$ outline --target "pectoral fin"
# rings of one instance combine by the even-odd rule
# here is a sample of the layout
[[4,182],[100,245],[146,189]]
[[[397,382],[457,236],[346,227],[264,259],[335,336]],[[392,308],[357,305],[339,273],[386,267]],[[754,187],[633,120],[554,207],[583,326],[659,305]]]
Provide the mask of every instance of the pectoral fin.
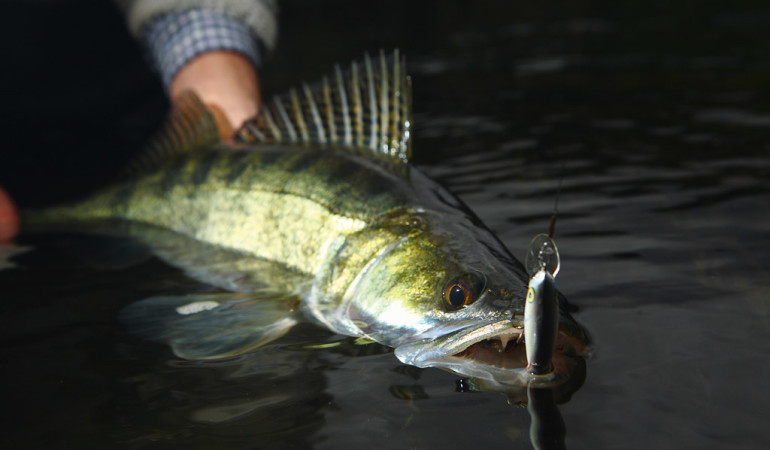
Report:
[[293,297],[279,296],[266,292],[261,292],[254,294],[223,293],[197,294],[174,297],[152,297],[130,305],[121,311],[120,319],[131,332],[148,339],[168,344],[178,357],[193,360],[206,360],[227,358],[250,352],[284,335],[297,321],[292,309]]
[[14,256],[23,254],[33,249],[29,247],[18,246],[14,244],[8,244],[0,242],[0,271],[13,268],[20,267],[12,259]]

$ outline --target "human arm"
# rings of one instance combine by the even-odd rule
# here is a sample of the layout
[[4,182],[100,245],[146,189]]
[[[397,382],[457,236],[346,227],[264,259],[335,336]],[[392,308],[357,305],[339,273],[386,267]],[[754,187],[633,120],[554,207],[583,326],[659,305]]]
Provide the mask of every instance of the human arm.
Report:
[[277,30],[275,2],[270,0],[232,0],[215,2],[204,0],[118,0],[124,9],[131,31],[144,42],[153,64],[159,72],[173,107],[183,91],[193,90],[213,112],[223,138],[227,139],[242,122],[258,113],[261,100],[258,71],[264,54],[273,47]]

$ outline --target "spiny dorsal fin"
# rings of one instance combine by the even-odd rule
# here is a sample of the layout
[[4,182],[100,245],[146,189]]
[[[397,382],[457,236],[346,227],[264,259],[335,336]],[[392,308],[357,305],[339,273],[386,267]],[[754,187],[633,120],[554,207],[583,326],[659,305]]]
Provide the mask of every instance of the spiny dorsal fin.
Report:
[[182,154],[219,141],[219,132],[214,117],[197,95],[191,91],[185,91],[180,96],[160,132],[155,135],[148,146],[127,168],[126,173],[131,175],[156,166],[172,156]]
[[298,89],[292,89],[286,94],[274,97],[271,102],[264,104],[259,115],[255,118],[244,123],[235,135],[237,141],[245,143],[289,143],[303,145],[328,145],[370,150],[376,153],[386,155],[397,161],[407,161],[411,154],[410,136],[411,120],[411,84],[406,72],[405,58],[396,50],[387,58],[383,52],[373,60],[366,54],[362,62],[353,63],[347,72],[336,66],[334,72],[311,86],[304,84]]

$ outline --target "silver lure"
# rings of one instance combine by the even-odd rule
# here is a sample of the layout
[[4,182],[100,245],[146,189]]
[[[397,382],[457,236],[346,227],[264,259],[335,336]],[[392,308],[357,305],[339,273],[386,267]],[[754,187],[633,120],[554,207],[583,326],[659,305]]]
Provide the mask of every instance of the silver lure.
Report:
[[544,375],[553,371],[551,360],[555,348],[559,324],[558,299],[554,276],[558,273],[560,264],[558,250],[552,238],[545,234],[539,234],[532,240],[526,259],[526,266],[530,277],[524,314],[524,328],[525,346],[527,361],[527,370],[534,375]]

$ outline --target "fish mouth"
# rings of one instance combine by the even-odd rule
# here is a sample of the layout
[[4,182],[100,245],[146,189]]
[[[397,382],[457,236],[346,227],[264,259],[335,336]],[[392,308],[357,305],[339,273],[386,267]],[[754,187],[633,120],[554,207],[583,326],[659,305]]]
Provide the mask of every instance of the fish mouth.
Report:
[[[450,334],[433,339],[426,339],[400,346],[395,351],[396,356],[403,362],[421,367],[434,367],[447,370],[461,376],[473,377],[506,385],[521,385],[532,381],[532,375],[526,370],[527,364],[523,327],[517,326],[510,320],[504,320],[477,327],[469,326]],[[563,378],[574,364],[569,360],[587,351],[587,343],[569,327],[560,325],[552,361],[555,375],[550,379]]]
[[396,356],[403,362],[420,367],[439,367],[446,368],[447,364],[454,366],[462,360],[480,362],[484,365],[496,366],[502,369],[513,365],[502,361],[518,354],[523,347],[523,327],[516,327],[511,320],[501,320],[479,326],[478,323],[468,323],[458,329],[448,330],[437,329],[409,343],[400,346],[395,349]]
[[454,357],[470,359],[477,363],[493,366],[506,369],[519,369],[527,366],[525,343],[522,330],[514,329],[514,332],[496,335],[471,344],[463,350],[450,356]]
[[[451,356],[454,357],[469,358],[475,362],[505,369],[517,369],[526,368],[527,364],[525,340],[522,330],[517,330],[516,338],[511,338],[509,334],[495,336],[473,343],[463,350]],[[557,339],[554,351],[554,360],[563,354],[576,355],[585,353],[585,344],[579,341],[576,337],[571,335],[565,330],[560,330]]]

